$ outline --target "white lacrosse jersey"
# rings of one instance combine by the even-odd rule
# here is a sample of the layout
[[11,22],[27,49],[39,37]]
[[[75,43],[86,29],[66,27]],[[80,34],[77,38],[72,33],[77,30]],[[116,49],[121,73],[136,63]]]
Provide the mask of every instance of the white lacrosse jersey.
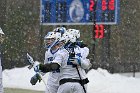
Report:
[[[59,82],[60,70],[58,69],[57,71],[49,72],[48,80],[47,81],[47,85],[49,89],[50,92],[51,90],[51,93],[54,93],[58,91],[57,90],[59,86]],[[57,51],[53,53],[52,53],[50,49],[47,49],[49,50],[45,52],[45,57],[44,64],[49,63],[51,63],[53,61],[55,54],[56,56]],[[53,91],[54,91],[55,92],[53,92]]]
[[[72,54],[73,50],[71,49],[67,49],[67,50],[63,48],[64,49],[61,49],[57,52],[53,61],[51,62],[58,63],[60,66],[60,80],[64,78],[65,78],[80,79],[77,71],[76,67],[73,66],[75,65],[71,64],[73,63],[69,61],[69,52],[71,52]],[[78,65],[78,69],[80,73],[81,78],[84,79],[86,78],[86,74],[84,69],[83,69],[79,66]],[[81,58],[80,47],[79,49],[78,47],[74,49],[75,55],[76,56],[80,56]]]

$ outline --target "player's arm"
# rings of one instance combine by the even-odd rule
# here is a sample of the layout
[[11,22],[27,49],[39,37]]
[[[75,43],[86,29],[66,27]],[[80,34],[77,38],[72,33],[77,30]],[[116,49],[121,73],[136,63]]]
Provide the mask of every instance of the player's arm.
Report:
[[90,62],[89,58],[88,60],[87,58],[89,54],[89,48],[87,47],[82,47],[84,48],[80,48],[82,57],[81,60],[82,58],[81,67],[84,69],[89,69],[92,65]]
[[93,65],[91,64],[89,59],[84,59],[80,57],[76,57],[69,59],[71,63],[72,62],[74,65],[81,66],[81,68],[86,69],[88,69]]
[[60,65],[57,63],[49,63],[45,64],[39,64],[36,70],[36,71],[40,71],[44,73],[48,72],[55,71],[58,69],[59,69]]
[[87,59],[87,57],[89,53],[89,49],[86,47],[83,48],[79,48],[75,49],[75,51],[78,50],[79,51],[80,50],[81,57],[77,56],[75,58],[71,59],[70,59],[73,64],[81,66],[83,69],[88,69],[93,65],[91,64],[89,59]]
[[40,63],[37,67],[36,65],[36,69],[33,69],[37,72],[40,71],[44,73],[58,70],[60,68],[61,64],[61,63],[63,59],[62,55],[59,53],[57,53],[54,59],[51,63],[41,64]]
[[[44,73],[57,70],[60,66],[56,63],[51,63],[47,64],[40,64],[35,66],[34,69],[36,72],[43,72]],[[31,78],[30,82],[33,86],[34,85],[39,81],[40,82],[42,80],[41,75],[40,77],[41,73],[37,73]],[[39,75],[39,74],[40,74],[40,75]]]
[[88,69],[93,65],[91,64],[89,59],[81,59],[81,65],[80,66],[84,69]]

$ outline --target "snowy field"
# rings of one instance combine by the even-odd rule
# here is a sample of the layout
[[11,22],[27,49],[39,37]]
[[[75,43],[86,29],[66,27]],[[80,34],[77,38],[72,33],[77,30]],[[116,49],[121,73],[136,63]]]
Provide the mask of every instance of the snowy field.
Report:
[[[105,70],[98,68],[100,69],[95,70],[93,69],[89,71],[87,75],[90,81],[88,84],[88,93],[140,93],[140,73],[136,73],[136,78],[131,77],[134,75],[132,73],[128,73],[121,75],[123,74],[111,74],[109,73]],[[32,70],[34,69],[29,70],[26,65],[26,67],[20,68],[16,68],[8,70],[4,70],[3,73],[3,85],[4,87],[13,88],[19,88],[24,89],[37,90],[44,91],[45,89],[45,85],[42,83],[44,82],[38,83],[34,86],[31,85],[29,81],[30,81],[30,78],[36,73]],[[44,77],[46,80],[47,82],[47,78],[48,74],[47,73]]]

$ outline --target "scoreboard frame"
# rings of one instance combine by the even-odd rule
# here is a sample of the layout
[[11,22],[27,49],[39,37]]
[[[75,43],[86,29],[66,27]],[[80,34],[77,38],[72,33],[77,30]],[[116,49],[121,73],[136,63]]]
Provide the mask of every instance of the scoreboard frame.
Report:
[[[95,19],[96,23],[97,24],[110,25],[114,25],[119,23],[120,17],[119,13],[120,11],[120,0],[97,0],[97,4],[96,11],[90,9],[91,4],[95,5],[94,4],[95,0],[40,0],[40,24],[43,25],[93,25],[93,23],[94,19],[90,20],[91,21],[87,20],[86,18],[88,14],[88,18],[89,20],[89,17],[94,18],[94,12],[96,12],[96,18],[95,16],[96,20]],[[84,10],[84,14],[81,13],[80,16],[83,15],[81,19],[79,21],[75,21],[74,23],[70,17],[70,5],[71,7],[72,3],[76,5],[76,1],[81,1],[79,2],[83,5],[83,9],[82,11],[82,7],[81,9],[80,7],[78,11],[80,11],[79,13],[83,11]],[[63,13],[65,11],[66,11],[65,16],[66,16],[65,18],[67,19],[63,19],[66,21],[59,22],[56,17],[56,12]],[[104,15],[105,16],[106,14],[108,17],[111,13],[112,11],[113,13],[113,17],[111,15],[111,18],[115,18],[112,20],[114,21],[106,21],[107,17],[106,20],[104,17],[103,21],[104,20],[103,22],[101,18],[104,16],[99,13],[102,13],[105,12]],[[64,2],[66,2],[66,9],[63,9],[63,11],[56,11],[57,9],[61,9],[55,6],[60,3],[60,4]],[[109,1],[115,1],[114,4],[114,10],[108,10],[108,7]],[[49,8],[51,13],[48,14],[50,15],[46,15],[45,13],[47,10],[45,6],[46,3],[44,2],[52,2],[50,3],[48,8]],[[103,11],[101,8],[105,6],[102,5],[105,5],[106,3],[107,9]],[[46,22],[45,17],[50,17],[49,21],[47,21]],[[84,6],[85,5],[89,6],[88,8]],[[93,12],[92,13],[92,14],[89,13]],[[60,16],[59,13],[58,16]],[[63,18],[63,16],[60,17]],[[108,20],[110,20],[109,17]],[[81,6],[80,4],[79,6]],[[68,8],[69,10],[67,10]],[[78,20],[78,16],[77,19]],[[99,8],[101,9],[98,9]]]

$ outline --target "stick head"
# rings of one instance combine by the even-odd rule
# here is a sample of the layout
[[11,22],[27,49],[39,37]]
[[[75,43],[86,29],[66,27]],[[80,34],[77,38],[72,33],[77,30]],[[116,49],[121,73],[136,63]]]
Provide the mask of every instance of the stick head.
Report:
[[34,63],[34,61],[32,57],[27,53],[27,60],[32,66]]
[[28,68],[31,69],[33,67],[34,63],[34,61],[32,57],[27,53],[27,60],[30,65]]
[[27,67],[29,68],[27,69],[31,69],[33,66],[33,65],[31,65]]

